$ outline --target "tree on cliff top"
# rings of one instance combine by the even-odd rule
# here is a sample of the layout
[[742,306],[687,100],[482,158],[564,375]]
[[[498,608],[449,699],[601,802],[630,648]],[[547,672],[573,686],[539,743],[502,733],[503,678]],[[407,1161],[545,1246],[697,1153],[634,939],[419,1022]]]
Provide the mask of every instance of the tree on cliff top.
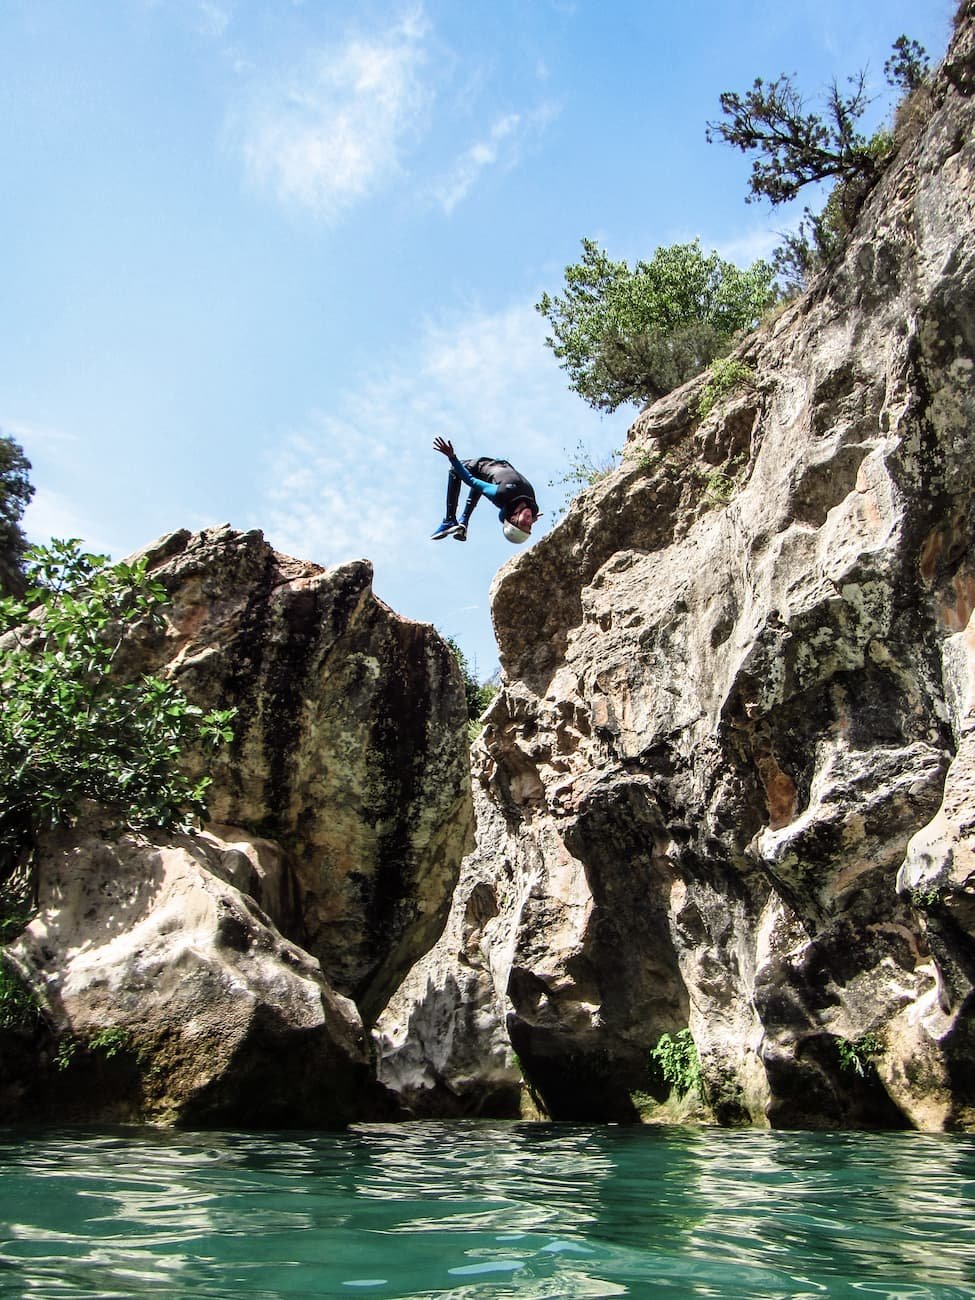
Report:
[[[848,78],[849,92],[843,93],[835,79],[825,93],[823,113],[810,112],[790,77],[783,74],[770,83],[757,77],[747,93],[723,92],[718,99],[726,120],[707,124],[707,141],[719,139],[745,153],[754,153],[746,203],[766,197],[774,207],[794,199],[807,184],[829,180],[836,182],[822,212],[815,216],[807,207],[797,233],[787,235],[773,258],[779,276],[798,285],[845,246],[864,200],[893,154],[895,136],[882,128],[868,138],[857,127],[869,103],[865,70]],[[917,96],[928,79],[928,57],[919,43],[903,35],[894,42],[892,55],[883,66],[889,84],[910,96]]]
[[632,270],[625,261],[614,261],[592,240],[584,238],[582,261],[565,268],[565,291],[560,297],[543,294],[536,307],[553,329],[546,342],[570,377],[570,387],[594,407],[610,411],[627,402],[642,404],[654,400],[703,370],[713,359],[727,351],[736,332],[753,328],[764,311],[775,299],[772,267],[760,261],[744,271],[713,253],[705,256],[698,241],[658,248],[650,262],[640,260]]
[[27,540],[20,524],[24,512],[35,491],[27,476],[31,466],[20,445],[11,436],[0,433],[0,595],[16,595],[23,591],[25,583],[24,572],[24,559],[27,548]]

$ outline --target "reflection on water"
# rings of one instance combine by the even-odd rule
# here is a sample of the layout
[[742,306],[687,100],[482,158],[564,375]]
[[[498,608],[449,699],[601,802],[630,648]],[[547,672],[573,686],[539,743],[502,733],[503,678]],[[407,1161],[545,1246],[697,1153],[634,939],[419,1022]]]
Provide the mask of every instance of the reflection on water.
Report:
[[375,1295],[385,1297],[531,1297],[638,1296],[792,1297],[823,1296],[970,1297],[975,1294],[975,1138],[909,1134],[817,1134],[453,1122],[357,1127],[343,1134],[0,1132],[0,1296],[101,1297],[138,1295],[276,1297]]

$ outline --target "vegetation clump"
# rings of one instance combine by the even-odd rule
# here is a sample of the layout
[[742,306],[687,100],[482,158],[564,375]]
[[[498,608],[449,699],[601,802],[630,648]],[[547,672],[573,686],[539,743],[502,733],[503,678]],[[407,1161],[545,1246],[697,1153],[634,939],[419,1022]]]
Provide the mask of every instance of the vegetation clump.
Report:
[[723,397],[740,388],[753,385],[756,377],[754,369],[745,363],[735,358],[720,358],[711,363],[709,377],[702,390],[698,403],[698,416],[703,419]]
[[[796,231],[786,235],[772,258],[777,276],[793,289],[801,288],[813,274],[845,248],[861,206],[894,153],[895,135],[884,128],[867,137],[858,126],[870,102],[865,69],[848,78],[847,92],[834,80],[825,93],[822,112],[810,112],[791,77],[784,74],[769,82],[759,76],[746,93],[724,92],[718,98],[725,120],[707,123],[707,140],[719,139],[753,157],[746,203],[767,197],[773,207],[793,200],[806,185],[831,180],[835,184],[821,213],[815,214],[807,207]],[[910,98],[921,92],[929,77],[927,55],[919,43],[902,34],[884,68],[888,83]]]
[[454,638],[445,635],[445,640],[455,656],[463,678],[468,718],[468,737],[472,743],[482,731],[480,719],[497,692],[497,686],[491,681],[480,682],[462,649]]
[[555,511],[556,518],[564,511],[577,494],[608,476],[617,465],[621,454],[621,450],[613,450],[597,458],[581,439],[573,451],[565,450],[564,454],[567,467],[564,473],[557,478],[549,481],[549,487],[562,488],[564,495],[562,501]]
[[19,976],[0,955],[0,1031],[23,1028],[31,1025],[42,1017],[35,998]]
[[23,572],[27,541],[20,522],[26,508],[34,494],[34,487],[29,483],[28,472],[32,468],[20,445],[10,436],[0,433],[0,595],[16,595],[23,591],[25,581]]
[[84,800],[114,807],[131,827],[174,827],[204,817],[208,777],[192,781],[179,767],[184,750],[195,742],[213,748],[232,739],[233,709],[206,712],[190,703],[174,683],[149,673],[127,681],[115,670],[118,653],[131,630],[159,627],[168,597],[162,585],[148,574],[146,560],[112,566],[106,557],[84,553],[75,539],[27,551],[27,588],[22,597],[0,599],[0,632],[5,633],[0,668],[0,881],[8,881],[43,829],[70,822]]
[[871,1065],[871,1058],[882,1052],[882,1044],[878,1036],[872,1032],[867,1032],[850,1041],[843,1037],[837,1037],[836,1044],[840,1065],[843,1070],[854,1073],[863,1078]]
[[547,319],[553,333],[545,340],[570,378],[570,387],[595,408],[610,411],[625,403],[645,404],[662,396],[700,372],[718,356],[727,352],[737,332],[752,329],[776,297],[773,267],[761,260],[745,271],[713,253],[705,255],[698,242],[658,248],[650,262],[640,260],[632,270],[625,261],[613,261],[592,239],[584,239],[582,260],[565,268],[565,287],[562,295],[543,294],[535,308]]
[[682,1097],[691,1091],[699,1089],[701,1078],[700,1058],[689,1027],[672,1034],[663,1033],[649,1055],[666,1083],[671,1086],[678,1096]]

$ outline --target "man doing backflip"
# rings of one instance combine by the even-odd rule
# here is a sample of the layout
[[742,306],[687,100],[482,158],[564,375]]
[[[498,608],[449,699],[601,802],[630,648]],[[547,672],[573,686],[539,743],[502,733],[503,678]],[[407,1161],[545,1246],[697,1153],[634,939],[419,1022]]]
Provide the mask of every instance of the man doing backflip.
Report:
[[[540,514],[532,485],[506,461],[485,457],[464,461],[459,460],[450,441],[436,437],[433,448],[448,458],[451,466],[448,478],[445,518],[432,535],[433,541],[451,537],[458,541],[466,541],[468,521],[481,496],[487,496],[498,508],[504,534],[511,543],[518,544],[527,541],[534,523]],[[460,521],[456,515],[462,481],[470,490]]]

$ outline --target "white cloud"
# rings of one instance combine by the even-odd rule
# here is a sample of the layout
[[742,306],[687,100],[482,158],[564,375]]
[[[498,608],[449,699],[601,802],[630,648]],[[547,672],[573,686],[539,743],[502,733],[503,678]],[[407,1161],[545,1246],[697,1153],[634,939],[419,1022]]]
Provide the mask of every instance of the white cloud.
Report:
[[495,120],[485,137],[471,145],[458,159],[449,175],[436,186],[434,191],[437,200],[448,215],[468,194],[486,168],[497,165],[508,167],[515,165],[519,159],[526,140],[545,128],[558,111],[553,104],[544,104],[529,114],[509,113]]
[[[256,522],[279,550],[330,565],[365,555],[389,581],[414,581],[430,530],[439,520],[446,466],[430,449],[435,434],[451,438],[461,458],[489,455],[511,459],[533,482],[549,521],[557,504],[547,482],[561,474],[565,452],[581,440],[602,450],[619,445],[634,411],[601,418],[567,389],[565,377],[544,345],[545,325],[531,307],[520,306],[491,315],[482,313],[426,324],[415,347],[361,376],[355,386],[339,396],[333,410],[311,414],[302,428],[286,434],[269,454],[264,478],[271,484]],[[495,566],[507,555],[493,553],[485,561]],[[480,583],[486,592],[490,573]]]
[[77,435],[54,427],[18,420],[2,419],[0,423],[0,431],[11,436],[26,448],[30,445],[42,445],[53,446],[61,443],[78,441]]
[[45,545],[53,538],[77,538],[82,540],[86,550],[111,555],[119,559],[124,553],[105,533],[103,524],[96,524],[61,493],[39,486],[24,513],[22,524],[25,534],[31,543]]
[[307,209],[328,220],[374,191],[398,171],[403,150],[424,123],[430,96],[419,75],[424,58],[426,23],[417,9],[380,34],[352,36],[343,44],[316,51],[290,77],[257,90],[247,107],[238,112],[231,127],[250,179],[259,189],[271,192],[282,203]]

